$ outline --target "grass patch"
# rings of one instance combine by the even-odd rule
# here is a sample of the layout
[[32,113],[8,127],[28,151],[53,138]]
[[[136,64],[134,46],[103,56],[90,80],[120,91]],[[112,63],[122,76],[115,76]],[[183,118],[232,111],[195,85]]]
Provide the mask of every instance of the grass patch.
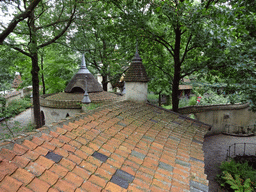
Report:
[[172,109],[172,105],[162,105],[162,107],[168,110]]
[[87,110],[92,110],[97,108],[103,105],[101,104],[103,103],[92,103],[88,104],[82,104],[83,108],[85,108]]
[[8,139],[18,136],[20,134],[28,132],[32,132],[35,128],[35,125],[30,122],[28,125],[21,127],[21,123],[17,121],[14,121],[14,124],[11,128],[8,121],[9,120],[5,120],[2,124],[1,122],[2,130],[3,132],[4,130],[4,133],[0,133],[0,140],[4,139]]

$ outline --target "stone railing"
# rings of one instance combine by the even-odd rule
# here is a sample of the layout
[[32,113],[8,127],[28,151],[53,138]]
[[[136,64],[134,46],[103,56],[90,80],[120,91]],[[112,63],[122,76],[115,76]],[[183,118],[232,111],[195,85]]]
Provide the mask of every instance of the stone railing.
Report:
[[189,106],[181,108],[179,108],[179,113],[184,114],[196,113],[200,113],[208,111],[212,111],[227,110],[235,110],[244,109],[248,107],[249,107],[249,103],[244,103],[246,104],[232,104],[214,105],[199,105]]
[[[202,105],[190,106],[182,108],[179,109],[179,113],[186,115],[189,114],[194,114],[195,118],[199,121],[209,124],[213,127],[212,128],[207,134],[217,134],[225,132],[227,132],[227,127],[224,125],[233,124],[234,124],[241,127],[241,126],[246,127],[249,125],[255,124],[256,114],[250,110],[249,103],[245,103],[247,104],[237,104],[231,105],[233,104],[215,105],[208,105],[204,106]],[[231,126],[229,132],[232,133],[236,132],[237,130],[232,128]]]

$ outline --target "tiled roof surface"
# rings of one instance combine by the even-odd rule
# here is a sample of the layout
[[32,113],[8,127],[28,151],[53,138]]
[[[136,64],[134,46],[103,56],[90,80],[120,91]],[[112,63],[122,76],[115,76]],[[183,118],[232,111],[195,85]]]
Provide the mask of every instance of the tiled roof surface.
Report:
[[[45,98],[48,100],[65,101],[73,101],[73,100],[77,101],[81,101],[83,99],[84,95],[84,93],[69,93],[61,92],[52,95],[48,97]],[[115,100],[119,98],[117,97],[121,97],[113,93],[108,92],[104,91],[100,92],[92,93],[89,93],[90,100],[95,102],[100,101]]]
[[21,77],[20,75],[16,75],[13,81],[12,86],[13,88],[17,88],[22,82]]
[[125,75],[124,80],[124,81],[129,82],[148,82],[149,80],[148,76],[147,75],[146,71],[142,63],[142,60],[139,55],[137,51],[136,52],[135,57],[134,57],[128,70]]
[[51,129],[37,137],[35,135],[31,140],[17,141],[8,149],[3,147],[0,152],[0,191],[34,192],[78,192],[89,191],[93,192],[102,191],[158,191],[208,191],[208,182],[204,173],[204,155],[202,149],[202,145],[205,133],[209,127],[205,125],[183,117],[175,113],[169,112],[147,104],[141,104],[125,101],[104,107],[87,114],[80,114],[74,118],[73,122],[65,121],[50,128],[41,128],[41,130]]

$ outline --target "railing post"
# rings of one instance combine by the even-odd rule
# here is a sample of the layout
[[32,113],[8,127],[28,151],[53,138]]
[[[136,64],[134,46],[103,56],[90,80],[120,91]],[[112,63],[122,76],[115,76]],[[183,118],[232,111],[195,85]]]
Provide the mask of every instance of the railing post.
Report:
[[236,142],[234,145],[234,158],[236,155]]

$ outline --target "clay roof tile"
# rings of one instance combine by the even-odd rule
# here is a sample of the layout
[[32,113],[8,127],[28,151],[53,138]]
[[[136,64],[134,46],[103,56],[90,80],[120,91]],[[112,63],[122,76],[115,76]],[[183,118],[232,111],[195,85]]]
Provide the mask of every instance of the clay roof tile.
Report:
[[41,137],[34,137],[30,140],[26,140],[20,145],[15,143],[12,149],[3,148],[0,152],[0,191],[33,191],[37,190],[48,191],[86,191],[90,189],[94,191],[133,191],[141,190],[146,191],[168,191],[181,189],[191,191],[196,185],[202,191],[208,191],[208,182],[204,173],[204,154],[202,150],[202,142],[209,126],[175,113],[146,104],[141,104],[125,101],[93,111],[89,114],[83,114],[80,119],[69,119],[70,123],[63,126],[57,124],[56,129],[51,129],[48,133],[43,133]]

